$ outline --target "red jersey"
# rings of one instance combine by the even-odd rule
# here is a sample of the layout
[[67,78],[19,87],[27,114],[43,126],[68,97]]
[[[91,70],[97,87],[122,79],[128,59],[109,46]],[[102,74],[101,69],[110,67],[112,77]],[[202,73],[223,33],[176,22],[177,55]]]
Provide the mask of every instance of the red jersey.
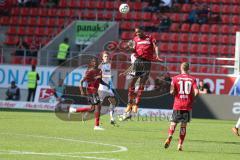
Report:
[[156,43],[156,39],[154,38],[150,35],[145,35],[141,38],[140,38],[137,36],[135,36],[133,40],[135,43],[135,55],[136,57],[140,57],[148,60],[152,60],[153,58],[153,53],[155,52],[154,48],[153,43]]
[[194,97],[194,89],[197,89],[196,78],[187,74],[181,74],[174,77],[173,77],[172,81],[172,85],[174,88],[175,92],[173,109],[176,110],[192,110],[192,105]]
[[102,73],[101,69],[89,69],[91,70],[87,70],[85,74],[85,78],[84,79],[86,80],[87,84],[87,93],[90,94],[96,94],[98,91],[99,86],[101,77],[102,77]]

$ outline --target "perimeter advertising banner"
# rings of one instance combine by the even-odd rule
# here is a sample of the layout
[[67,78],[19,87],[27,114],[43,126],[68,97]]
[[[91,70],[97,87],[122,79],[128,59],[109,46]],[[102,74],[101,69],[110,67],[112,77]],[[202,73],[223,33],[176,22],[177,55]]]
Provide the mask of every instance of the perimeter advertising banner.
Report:
[[108,22],[102,22],[86,21],[82,21],[80,22],[76,22],[75,27],[75,32],[76,36],[75,43],[78,44],[90,44],[102,34],[109,26]]

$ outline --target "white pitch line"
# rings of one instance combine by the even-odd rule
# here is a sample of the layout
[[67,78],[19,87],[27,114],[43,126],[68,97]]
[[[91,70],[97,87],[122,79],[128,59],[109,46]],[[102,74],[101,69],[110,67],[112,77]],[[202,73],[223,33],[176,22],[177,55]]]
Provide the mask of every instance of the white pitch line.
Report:
[[[75,142],[93,144],[105,146],[108,146],[118,148],[118,150],[108,151],[90,152],[80,152],[62,153],[51,153],[53,152],[47,153],[30,152],[20,151],[14,151],[0,150],[0,155],[1,154],[6,154],[6,152],[9,154],[28,154],[36,155],[55,156],[67,157],[76,158],[83,158],[88,159],[107,160],[116,160],[118,159],[113,159],[97,157],[85,156],[77,156],[73,154],[107,154],[112,153],[123,152],[128,151],[127,147],[117,145],[102,143],[98,142],[84,141],[76,139],[65,138],[61,137],[55,137],[38,135],[20,134],[4,133],[0,133],[0,134],[5,135],[12,135],[30,137],[40,138],[49,139],[53,139],[58,140]],[[1,153],[1,152],[3,152],[5,153]]]
[[10,155],[35,155],[50,156],[64,157],[75,158],[80,158],[89,159],[104,160],[120,160],[118,159],[103,158],[99,157],[85,156],[81,156],[71,155],[59,154],[45,153],[31,152],[23,151],[7,150],[0,150],[0,156],[1,154],[3,155],[7,155],[5,154]]

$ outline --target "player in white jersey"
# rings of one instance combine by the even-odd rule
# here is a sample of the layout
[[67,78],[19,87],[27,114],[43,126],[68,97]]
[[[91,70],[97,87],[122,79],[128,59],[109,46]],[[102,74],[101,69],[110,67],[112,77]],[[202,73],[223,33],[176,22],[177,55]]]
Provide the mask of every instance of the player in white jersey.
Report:
[[[107,98],[110,104],[109,112],[110,114],[110,123],[113,125],[115,125],[114,114],[114,110],[116,106],[116,99],[114,94],[111,88],[108,88],[108,87],[101,84],[100,85],[98,91],[98,93],[101,101],[102,103],[104,99]],[[102,71],[102,79],[105,83],[110,85],[111,87],[113,86],[112,81],[111,64],[109,58],[109,53],[105,51],[102,54],[102,61],[99,67]]]
[[236,126],[232,128],[233,133],[238,136],[240,136],[239,132],[238,131],[240,127],[240,116],[236,124]]

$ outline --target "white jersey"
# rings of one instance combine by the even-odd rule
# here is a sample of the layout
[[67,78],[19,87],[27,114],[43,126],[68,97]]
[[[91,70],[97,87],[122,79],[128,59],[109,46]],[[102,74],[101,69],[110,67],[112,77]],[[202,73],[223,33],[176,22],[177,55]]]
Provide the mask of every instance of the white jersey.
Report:
[[[110,85],[112,88],[112,77],[111,68],[111,64],[109,63],[103,63],[99,65],[99,69],[101,69],[102,73],[102,80],[106,83]],[[101,84],[100,83],[99,90],[109,90],[108,87]]]

